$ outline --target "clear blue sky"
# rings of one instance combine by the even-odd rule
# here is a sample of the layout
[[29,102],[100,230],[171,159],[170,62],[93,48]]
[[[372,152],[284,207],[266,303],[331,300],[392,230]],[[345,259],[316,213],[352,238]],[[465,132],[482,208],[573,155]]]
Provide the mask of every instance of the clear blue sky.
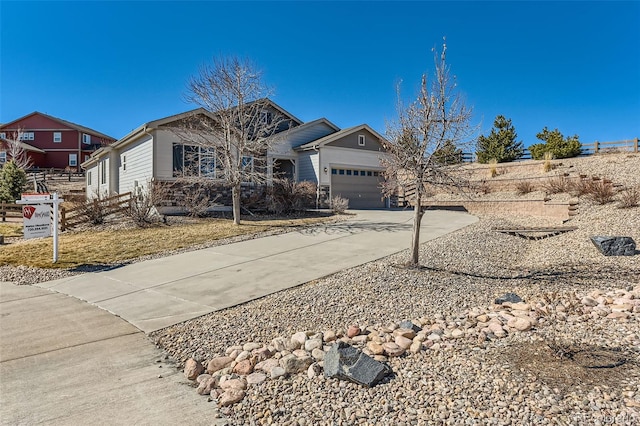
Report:
[[405,94],[414,93],[422,73],[433,69],[432,47],[439,46],[446,35],[449,63],[462,91],[474,109],[474,120],[486,135],[497,113],[511,118],[524,145],[536,144],[535,134],[545,126],[568,135],[578,134],[582,142],[621,140],[640,137],[640,2],[277,2],[16,2],[0,1],[0,122],[7,122],[37,110],[93,128],[118,138],[145,122],[193,108],[182,100],[188,77],[215,55],[233,54],[251,58],[264,72],[264,81],[275,87],[274,101],[306,122],[324,116],[343,128],[365,123],[384,133],[386,120],[395,118],[395,84],[402,79]]

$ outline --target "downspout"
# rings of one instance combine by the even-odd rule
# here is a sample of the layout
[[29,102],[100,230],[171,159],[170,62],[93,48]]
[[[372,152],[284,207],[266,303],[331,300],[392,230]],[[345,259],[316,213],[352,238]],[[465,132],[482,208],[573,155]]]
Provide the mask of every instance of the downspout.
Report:
[[76,166],[76,171],[78,172],[80,171],[80,167],[82,152],[82,132],[78,130],[78,148]]
[[320,155],[318,147],[318,145],[316,145],[312,147],[317,153],[318,151],[318,178],[316,194],[316,210],[319,210],[320,189],[321,174],[322,172],[320,165]]

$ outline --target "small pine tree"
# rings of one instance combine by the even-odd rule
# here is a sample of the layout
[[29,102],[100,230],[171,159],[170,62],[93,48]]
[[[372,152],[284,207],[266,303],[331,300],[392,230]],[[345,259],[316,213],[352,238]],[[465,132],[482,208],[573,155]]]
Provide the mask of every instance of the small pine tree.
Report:
[[477,152],[476,153],[478,162],[485,164],[492,160],[499,162],[510,162],[516,160],[522,156],[524,152],[523,143],[520,141],[516,141],[517,134],[511,120],[499,114],[494,121],[494,126],[488,136],[481,135],[478,140]]
[[579,141],[578,134],[565,139],[558,129],[551,131],[550,132],[546,126],[542,131],[535,136],[546,143],[535,144],[530,146],[529,150],[533,159],[538,160],[542,160],[547,152],[555,158],[558,159],[575,157],[581,154],[582,149],[582,145]]
[[448,140],[439,148],[433,153],[433,158],[436,163],[440,165],[451,165],[458,164],[462,163],[462,149],[458,148],[452,141]]
[[9,203],[13,203],[20,198],[27,181],[26,172],[16,164],[14,160],[7,161],[0,171],[0,200]]

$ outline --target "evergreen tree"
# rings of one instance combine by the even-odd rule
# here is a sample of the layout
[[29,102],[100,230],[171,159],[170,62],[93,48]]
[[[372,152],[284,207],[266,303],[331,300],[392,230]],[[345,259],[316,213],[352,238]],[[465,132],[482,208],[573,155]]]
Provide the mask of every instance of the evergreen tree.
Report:
[[0,171],[0,201],[9,203],[13,203],[22,196],[21,194],[26,184],[27,180],[26,174],[24,170],[18,167],[14,160],[7,161]]
[[492,128],[490,134],[486,137],[482,135],[478,138],[477,155],[478,162],[485,164],[494,159],[499,163],[504,162],[510,162],[516,160],[522,156],[524,152],[523,143],[520,141],[516,141],[517,134],[511,120],[499,114],[494,121],[494,128]]
[[579,141],[578,135],[565,138],[557,129],[550,132],[546,126],[542,131],[535,136],[546,143],[543,143],[531,145],[529,148],[532,158],[536,160],[540,160],[544,158],[544,154],[548,152],[555,158],[570,158],[580,155],[582,151],[582,145]]
[[440,165],[451,165],[458,164],[462,162],[462,149],[456,146],[452,141],[448,140],[438,149],[433,153],[433,158],[436,163]]

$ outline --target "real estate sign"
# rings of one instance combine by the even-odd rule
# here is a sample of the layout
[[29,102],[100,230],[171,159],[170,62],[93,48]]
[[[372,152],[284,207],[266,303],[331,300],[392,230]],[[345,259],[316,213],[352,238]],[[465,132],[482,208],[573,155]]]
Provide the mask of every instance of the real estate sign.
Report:
[[38,204],[34,205],[23,205],[23,223],[24,239],[47,237],[51,236],[50,205],[46,204]]

